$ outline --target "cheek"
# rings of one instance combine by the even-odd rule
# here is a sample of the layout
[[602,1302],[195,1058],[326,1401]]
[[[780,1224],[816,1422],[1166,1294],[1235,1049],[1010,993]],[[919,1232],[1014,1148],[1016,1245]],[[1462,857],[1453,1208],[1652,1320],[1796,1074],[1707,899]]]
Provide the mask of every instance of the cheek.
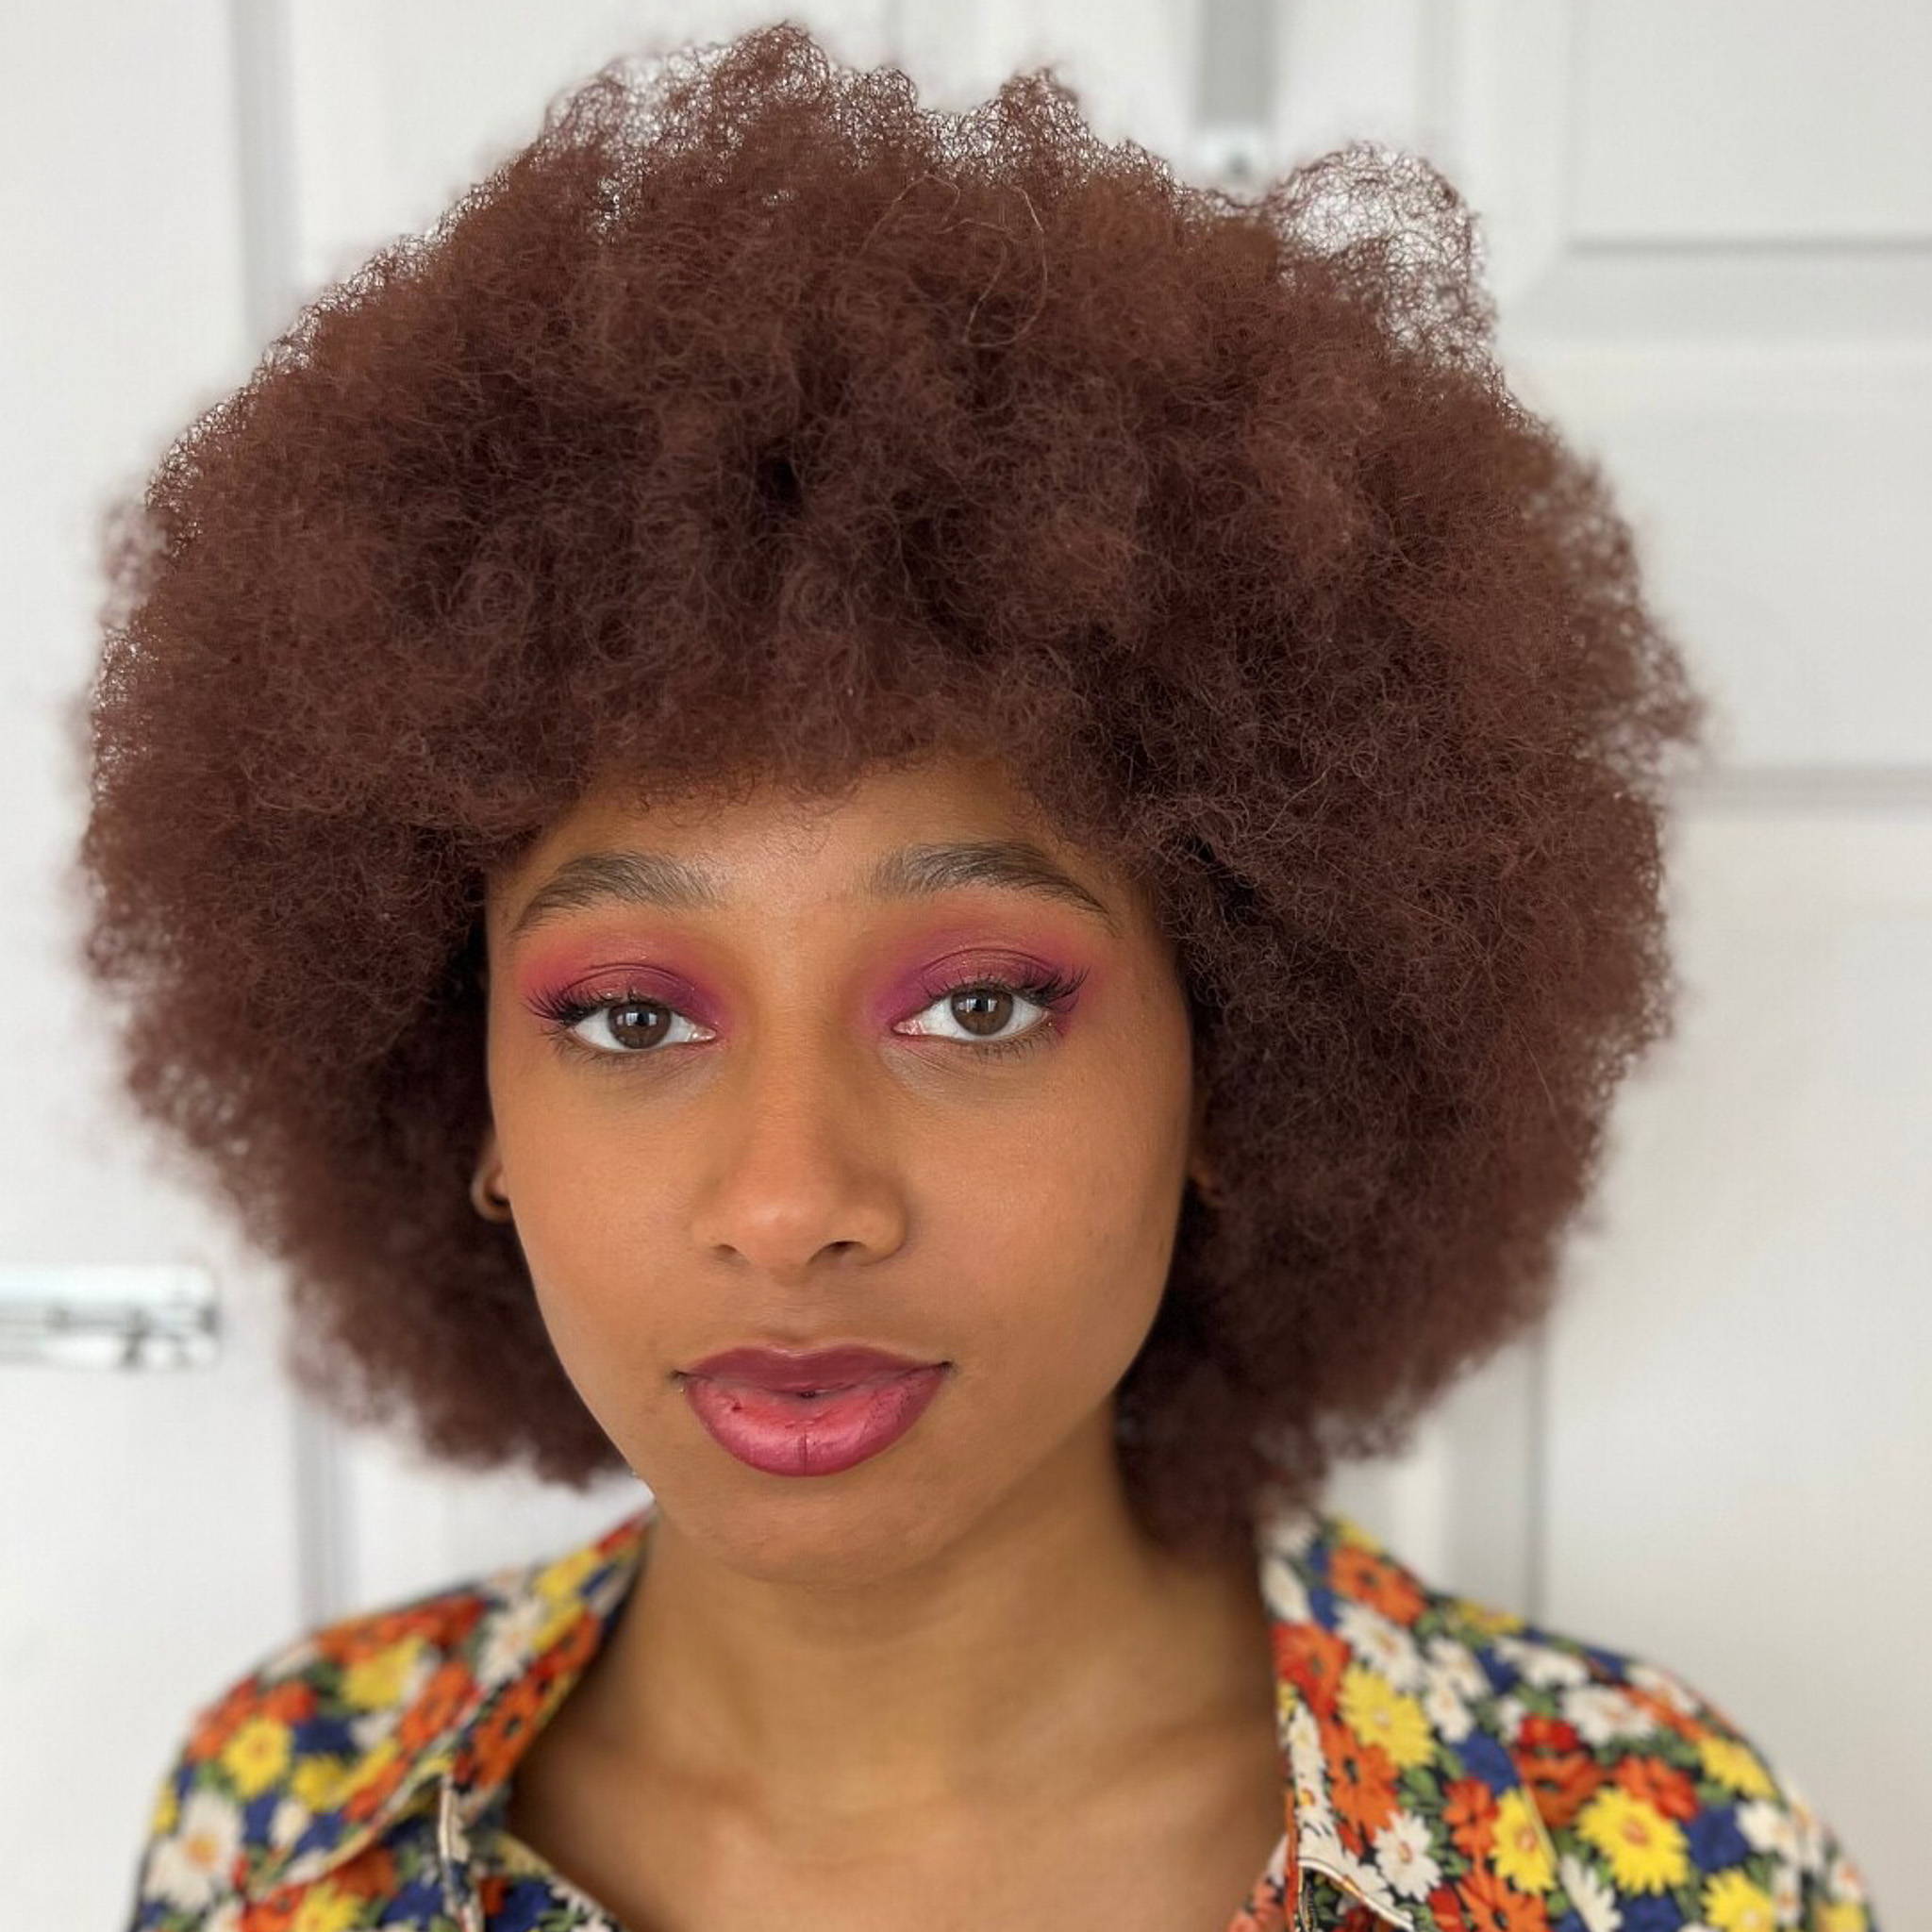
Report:
[[[962,1359],[974,1357],[1031,1385],[1091,1375],[1097,1364],[1130,1358],[1152,1320],[1164,1286],[1179,1204],[1187,1123],[1187,1023],[1117,979],[1082,1018],[1105,1024],[1105,1048],[1089,1040],[1054,1048],[1062,1071],[1032,1091],[1017,1078],[972,1118],[953,1107],[909,1107],[888,1157],[903,1198],[908,1246],[885,1263],[899,1290],[919,1304],[924,1331],[945,1337]],[[518,1068],[499,1099],[498,1126],[517,1204],[517,1233],[546,1325],[570,1374],[627,1380],[685,1344],[702,1265],[690,1250],[690,1201],[696,1173],[680,1171],[679,1155],[697,1156],[683,1135],[646,1154],[641,1122],[637,1158],[613,1163],[608,1110],[570,1104],[574,1084],[531,1080]]]
[[1179,1209],[1186,1137],[1185,1100],[1138,1082],[1099,1082],[1049,1117],[990,1127],[991,1143],[971,1162],[936,1149],[924,1190],[931,1231],[956,1261],[936,1271],[967,1281],[983,1319],[981,1343],[1031,1377],[1055,1377],[1101,1357],[1131,1359],[1153,1319],[1166,1281]]
[[677,1278],[675,1210],[677,1185],[657,1168],[612,1163],[608,1132],[577,1121],[526,1121],[523,1139],[505,1141],[516,1208],[517,1235],[544,1324],[568,1372],[596,1375],[605,1364],[631,1378],[635,1365],[651,1359],[666,1341],[655,1332],[666,1320],[661,1286]]

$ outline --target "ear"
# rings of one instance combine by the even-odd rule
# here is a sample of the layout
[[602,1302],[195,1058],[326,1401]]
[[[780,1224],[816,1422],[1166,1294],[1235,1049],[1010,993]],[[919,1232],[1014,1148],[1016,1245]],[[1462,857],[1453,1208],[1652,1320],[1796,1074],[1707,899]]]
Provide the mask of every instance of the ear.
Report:
[[1191,1120],[1189,1155],[1187,1164],[1188,1174],[1204,1199],[1210,1205],[1218,1205],[1221,1198],[1218,1177],[1208,1154],[1204,1130],[1208,1093],[1206,1084],[1196,1081]]
[[469,1191],[472,1204],[477,1213],[490,1220],[508,1219],[508,1198],[501,1187],[500,1158],[493,1123],[487,1130],[475,1164]]

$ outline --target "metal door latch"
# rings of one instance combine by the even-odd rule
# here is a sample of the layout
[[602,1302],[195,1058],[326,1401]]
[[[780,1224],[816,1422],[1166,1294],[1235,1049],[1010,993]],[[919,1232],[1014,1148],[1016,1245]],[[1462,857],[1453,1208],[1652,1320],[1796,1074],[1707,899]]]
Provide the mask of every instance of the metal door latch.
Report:
[[207,1267],[185,1265],[0,1267],[0,1366],[29,1364],[64,1367],[184,1368],[210,1366],[218,1354],[219,1321],[213,1280]]

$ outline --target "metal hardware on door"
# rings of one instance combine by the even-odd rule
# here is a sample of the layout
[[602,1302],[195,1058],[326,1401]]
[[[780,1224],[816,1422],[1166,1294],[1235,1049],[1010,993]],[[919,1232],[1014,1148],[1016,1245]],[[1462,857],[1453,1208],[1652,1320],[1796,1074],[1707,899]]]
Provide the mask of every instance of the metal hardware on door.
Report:
[[51,1266],[0,1268],[0,1366],[27,1365],[93,1368],[196,1368],[210,1366],[218,1354],[219,1318],[210,1271],[196,1265]]

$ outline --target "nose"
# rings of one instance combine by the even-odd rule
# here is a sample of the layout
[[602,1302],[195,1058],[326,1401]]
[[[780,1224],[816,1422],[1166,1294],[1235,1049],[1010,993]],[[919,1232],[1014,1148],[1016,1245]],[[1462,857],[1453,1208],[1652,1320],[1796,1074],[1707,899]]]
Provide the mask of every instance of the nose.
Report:
[[805,1023],[770,1026],[707,1097],[691,1129],[707,1138],[691,1232],[700,1252],[782,1281],[836,1259],[848,1266],[886,1257],[907,1238],[908,1206],[902,1182],[902,1124],[875,1067],[828,1024]]

